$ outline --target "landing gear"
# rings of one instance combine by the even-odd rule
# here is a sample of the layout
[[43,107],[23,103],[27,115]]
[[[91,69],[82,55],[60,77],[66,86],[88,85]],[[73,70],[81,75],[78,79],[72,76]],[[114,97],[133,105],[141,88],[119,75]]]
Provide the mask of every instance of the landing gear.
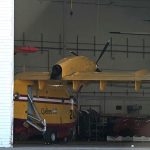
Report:
[[43,135],[44,141],[47,145],[48,144],[56,143],[57,139],[57,135],[55,131],[46,131]]
[[63,140],[64,143],[67,143],[69,139],[67,138],[69,137],[64,137]]
[[50,139],[52,143],[56,142],[56,136],[55,132],[52,132],[50,135]]
[[64,137],[63,140],[64,143],[67,143],[73,141],[73,140],[75,136],[75,131],[76,133],[75,129],[72,129],[71,127],[69,135]]

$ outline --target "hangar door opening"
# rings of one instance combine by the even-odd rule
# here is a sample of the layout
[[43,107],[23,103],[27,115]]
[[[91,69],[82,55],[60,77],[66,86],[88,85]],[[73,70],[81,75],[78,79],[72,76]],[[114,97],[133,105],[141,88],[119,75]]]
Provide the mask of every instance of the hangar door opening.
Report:
[[140,21],[143,16],[144,19],[149,10],[147,8],[150,4],[148,1],[140,2],[134,1],[130,2],[116,1],[113,2],[97,0],[91,2],[90,0],[84,1],[73,0],[75,1],[37,0],[32,1],[22,0],[15,0],[15,72],[14,95],[14,139],[16,144],[22,142],[26,143],[30,142],[47,143],[56,143],[60,144],[63,142],[70,144],[74,143],[87,145],[87,141],[91,141],[91,144],[98,142],[100,146],[109,141],[112,145],[114,141],[123,142],[136,142],[145,141],[149,142],[150,130],[149,117],[150,113],[149,109],[150,103],[149,99],[150,95],[149,90],[149,60],[150,56],[148,51],[149,47],[149,38],[148,33],[141,32],[141,25],[145,31],[149,31],[149,27],[144,21]]

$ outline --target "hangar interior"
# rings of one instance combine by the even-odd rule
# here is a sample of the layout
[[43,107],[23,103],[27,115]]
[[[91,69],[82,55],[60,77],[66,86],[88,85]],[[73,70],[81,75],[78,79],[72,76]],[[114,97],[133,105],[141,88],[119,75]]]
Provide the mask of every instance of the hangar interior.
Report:
[[[149,51],[150,45],[150,27],[149,29],[150,21],[150,2],[147,0],[90,0],[15,0],[15,48],[28,46],[29,47],[35,47],[39,49],[39,51],[34,53],[15,53],[15,75],[20,72],[33,71],[38,71],[43,72],[47,71],[51,72],[53,66],[58,60],[71,55],[70,51],[72,51],[79,55],[87,56],[96,61],[107,41],[110,40],[110,43],[105,53],[98,63],[98,65],[101,71],[136,71],[142,69],[150,69],[149,63],[150,59],[150,55]],[[127,82],[121,83],[108,83],[107,89],[102,93],[99,89],[99,84],[95,83],[90,84],[82,88],[78,95],[78,109],[83,116],[81,115],[78,119],[82,125],[85,123],[88,127],[82,126],[89,132],[83,132],[77,140],[82,139],[86,141],[106,141],[113,140],[108,135],[112,136],[112,123],[115,117],[121,117],[120,121],[116,127],[119,130],[124,129],[121,136],[135,136],[132,129],[129,127],[139,124],[145,124],[141,127],[139,136],[146,136],[146,141],[150,141],[150,133],[146,132],[150,129],[150,124],[148,123],[150,115],[150,87],[149,82],[144,82],[139,92],[135,92],[134,88],[134,84]],[[128,128],[121,127],[125,119],[128,120]],[[106,131],[110,130],[110,134],[102,131]]]

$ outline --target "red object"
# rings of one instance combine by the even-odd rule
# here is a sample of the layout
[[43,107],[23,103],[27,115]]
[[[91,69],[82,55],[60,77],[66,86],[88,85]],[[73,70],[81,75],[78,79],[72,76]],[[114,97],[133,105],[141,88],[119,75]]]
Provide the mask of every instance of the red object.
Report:
[[37,52],[39,49],[35,47],[31,47],[27,46],[29,47],[18,47],[14,50],[17,52],[30,53]]

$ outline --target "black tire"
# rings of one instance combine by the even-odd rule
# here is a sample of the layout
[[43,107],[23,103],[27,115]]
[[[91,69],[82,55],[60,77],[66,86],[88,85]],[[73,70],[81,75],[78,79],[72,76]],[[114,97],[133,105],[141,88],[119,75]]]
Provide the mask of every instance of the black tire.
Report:
[[46,144],[50,144],[55,143],[57,139],[57,135],[55,131],[46,131],[43,135],[44,141]]
[[74,140],[76,132],[74,129],[71,129],[68,137],[68,142],[70,142]]
[[50,139],[51,143],[55,143],[57,138],[56,133],[57,132],[51,132],[50,135]]
[[68,137],[64,137],[63,140],[64,143],[68,143],[69,140]]

